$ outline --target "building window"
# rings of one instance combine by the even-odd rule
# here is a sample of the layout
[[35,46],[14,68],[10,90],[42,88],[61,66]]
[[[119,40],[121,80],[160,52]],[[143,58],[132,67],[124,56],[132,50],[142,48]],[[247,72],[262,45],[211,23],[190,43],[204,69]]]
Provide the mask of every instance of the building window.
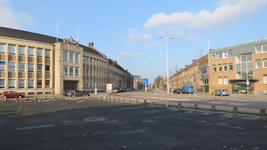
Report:
[[8,86],[9,84],[8,88],[15,88],[15,79],[9,79],[8,82]]
[[263,59],[263,68],[267,68],[267,59]]
[[75,63],[79,63],[79,53],[75,53]]
[[78,77],[79,77],[79,70],[80,68],[79,67],[75,67],[75,76]]
[[50,88],[50,80],[45,80],[45,86],[46,88]]
[[227,64],[223,64],[223,71],[227,71]]
[[219,52],[218,55],[218,59],[222,59],[222,52]]
[[34,57],[34,48],[30,47],[28,47],[28,57]]
[[50,50],[45,50],[45,57],[46,59],[50,59]]
[[222,85],[222,77],[219,77],[218,80],[218,84],[221,85]]
[[89,69],[87,69],[87,76],[89,76],[90,72],[89,73]]
[[5,61],[1,61],[0,66],[0,71],[5,71]]
[[23,63],[19,62],[19,72],[25,72],[25,63]]
[[19,88],[25,88],[25,80],[23,79],[19,79]]
[[73,76],[73,66],[70,66],[69,69],[69,76]]
[[228,83],[228,77],[224,77],[224,85],[227,85]]
[[259,59],[255,61],[255,68],[257,69],[261,69],[261,60]]
[[63,58],[64,62],[68,62],[68,52],[66,51],[64,51]]
[[265,53],[267,52],[267,44],[263,44],[265,45],[259,45],[255,46],[255,52],[256,54]]
[[234,56],[236,57],[235,61],[236,59],[236,69],[235,67],[236,73],[236,79],[242,79],[249,78],[253,78],[253,69],[252,58],[252,54],[250,53],[251,54],[246,54],[238,55]]
[[16,55],[15,50],[16,46],[14,45],[8,45],[9,53],[9,55]]
[[28,72],[34,72],[34,64],[28,64]]
[[37,73],[42,73],[42,66],[44,65],[40,64],[37,64]]
[[214,65],[212,66],[213,70],[212,68],[213,72],[216,72],[216,65]]
[[37,56],[38,58],[42,58],[43,54],[42,55],[43,50],[39,48],[37,48]]
[[37,88],[42,88],[42,80],[37,80]]
[[19,56],[25,56],[25,47],[23,46],[19,46]]
[[224,60],[226,58],[228,58],[228,51],[224,51],[226,52],[222,52]]
[[15,72],[15,62],[9,62],[9,67],[8,65],[9,69],[9,72]]
[[86,57],[86,64],[89,64],[89,59],[90,58]]
[[68,76],[68,66],[64,65],[63,68],[64,76]]
[[34,88],[34,80],[28,80],[28,88]]
[[0,88],[5,88],[5,79],[0,79]]
[[70,62],[74,63],[73,62],[73,59],[74,55],[73,57],[74,53],[72,52],[70,52],[69,61]]
[[263,77],[263,83],[266,84],[267,84],[267,74],[264,74]]
[[0,44],[0,54],[5,54],[5,44]]
[[220,63],[218,66],[218,72],[222,72],[222,65]]
[[92,77],[92,68],[90,71],[90,77]]
[[45,64],[45,73],[50,73],[50,65],[49,64]]
[[86,59],[84,55],[83,57],[83,64],[85,64],[85,59]]
[[233,63],[229,63],[229,71],[233,71]]

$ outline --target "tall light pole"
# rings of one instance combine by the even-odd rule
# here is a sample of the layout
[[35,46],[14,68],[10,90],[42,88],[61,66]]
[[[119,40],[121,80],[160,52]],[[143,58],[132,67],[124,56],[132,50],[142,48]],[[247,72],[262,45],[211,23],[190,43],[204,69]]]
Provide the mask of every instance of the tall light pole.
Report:
[[159,37],[162,38],[166,39],[166,50],[167,64],[167,94],[169,94],[169,77],[168,64],[168,39],[175,39],[172,37]]
[[[151,64],[149,63],[143,63],[141,64],[145,64],[145,79],[147,76],[146,77],[147,73],[146,75],[147,70],[147,64]],[[147,90],[147,88],[145,84],[145,93]]]

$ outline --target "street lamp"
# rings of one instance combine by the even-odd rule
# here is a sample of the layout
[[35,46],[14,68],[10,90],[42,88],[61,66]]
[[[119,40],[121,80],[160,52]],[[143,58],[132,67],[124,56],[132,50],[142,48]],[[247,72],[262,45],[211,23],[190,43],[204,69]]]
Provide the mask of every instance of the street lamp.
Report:
[[168,44],[167,40],[170,39],[175,39],[173,37],[169,38],[171,37],[159,37],[162,38],[166,39],[166,50],[167,64],[167,94],[169,94],[169,77],[168,64]]
[[[143,63],[141,64],[145,64],[145,79],[146,77],[147,73],[146,75],[147,69],[147,64],[151,64],[149,63]],[[145,84],[145,93],[147,90],[147,88]]]

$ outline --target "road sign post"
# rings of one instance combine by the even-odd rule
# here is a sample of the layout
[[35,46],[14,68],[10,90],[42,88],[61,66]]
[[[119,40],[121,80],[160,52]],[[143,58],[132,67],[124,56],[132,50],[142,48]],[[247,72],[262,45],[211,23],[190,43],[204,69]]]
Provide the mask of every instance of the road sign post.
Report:
[[95,94],[97,94],[97,86],[95,82]]
[[143,83],[145,86],[145,92],[147,92],[147,86],[146,86],[148,83],[148,79],[146,77],[144,80],[143,78]]
[[248,89],[249,83],[249,79],[246,79],[247,91],[247,95],[248,93]]

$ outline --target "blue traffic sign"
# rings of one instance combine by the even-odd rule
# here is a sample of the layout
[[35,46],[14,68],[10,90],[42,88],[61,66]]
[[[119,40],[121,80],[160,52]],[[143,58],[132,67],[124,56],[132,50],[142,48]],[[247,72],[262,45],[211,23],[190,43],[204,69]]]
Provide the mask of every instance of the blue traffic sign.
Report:
[[191,81],[189,79],[189,84],[191,84]]
[[148,79],[143,79],[143,84],[148,84]]

